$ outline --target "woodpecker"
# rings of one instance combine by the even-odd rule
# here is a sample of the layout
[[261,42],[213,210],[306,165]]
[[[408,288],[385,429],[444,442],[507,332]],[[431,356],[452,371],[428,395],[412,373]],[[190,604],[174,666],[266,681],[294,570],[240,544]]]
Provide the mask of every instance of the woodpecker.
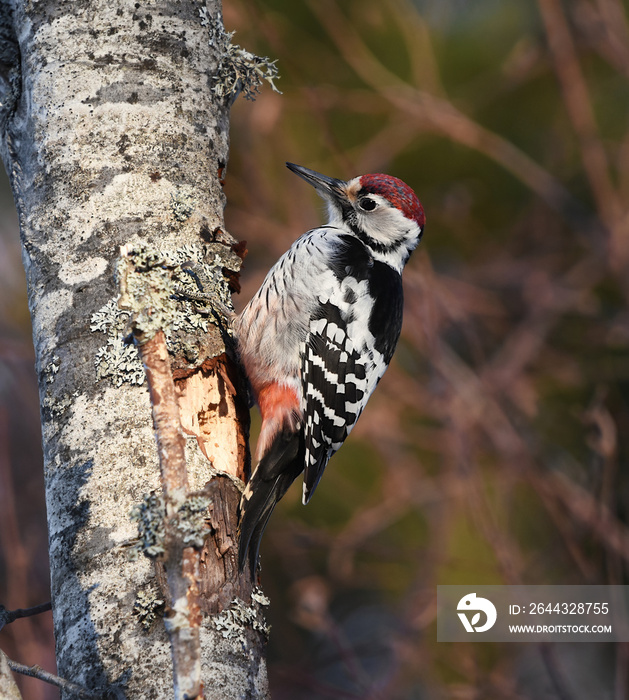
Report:
[[286,167],[312,185],[327,204],[329,222],[302,235],[271,269],[257,293],[233,323],[241,358],[261,412],[262,424],[256,450],[257,465],[241,498],[239,528],[239,565],[242,572],[248,557],[252,578],[256,575],[260,541],[272,511],[294,480],[303,472],[303,504],[310,500],[332,455],[343,445],[390,361],[400,335],[403,309],[402,270],[423,234],[425,219],[423,208],[414,191],[400,179],[384,174],[368,174],[346,181],[326,176],[304,167],[287,162]]

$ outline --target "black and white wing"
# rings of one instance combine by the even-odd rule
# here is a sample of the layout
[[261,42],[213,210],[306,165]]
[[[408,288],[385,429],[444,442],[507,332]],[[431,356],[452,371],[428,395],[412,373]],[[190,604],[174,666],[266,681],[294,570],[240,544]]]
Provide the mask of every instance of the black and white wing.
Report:
[[[305,425],[305,458],[303,502],[308,502],[321,478],[328,461],[341,446],[356,423],[370,396],[388,366],[400,333],[402,316],[402,294],[400,277],[393,270],[379,270],[376,263],[367,279],[356,283],[353,290],[340,289],[343,298],[352,297],[352,303],[345,306],[333,299],[322,304],[310,323],[310,332],[302,352],[302,406]],[[377,289],[382,283],[381,278],[387,278],[386,289]],[[362,288],[364,298],[358,297]]]
[[312,320],[310,334],[303,353],[302,377],[305,442],[305,461],[303,502],[308,503],[330,458],[341,446],[356,422],[368,399],[368,374],[374,371],[373,363],[355,347],[347,331],[347,327],[338,308],[329,303],[321,307],[321,317]]

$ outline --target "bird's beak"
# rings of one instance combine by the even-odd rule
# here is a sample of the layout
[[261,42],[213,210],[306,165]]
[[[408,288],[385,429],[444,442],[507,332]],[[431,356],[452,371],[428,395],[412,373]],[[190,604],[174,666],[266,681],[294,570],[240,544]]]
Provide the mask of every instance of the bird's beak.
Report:
[[287,162],[286,165],[289,169],[314,187],[320,195],[327,199],[331,199],[337,202],[347,202],[347,183],[342,180],[326,176],[302,166]]

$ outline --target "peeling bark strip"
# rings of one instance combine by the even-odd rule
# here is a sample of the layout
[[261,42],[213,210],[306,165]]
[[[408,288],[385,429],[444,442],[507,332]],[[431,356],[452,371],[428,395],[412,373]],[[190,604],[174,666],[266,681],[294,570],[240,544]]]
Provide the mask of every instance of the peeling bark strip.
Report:
[[[194,268],[182,285],[202,283],[203,291],[229,303],[229,282],[241,264],[223,224],[224,199],[219,180],[227,162],[229,105],[238,90],[255,93],[255,80],[274,80],[273,67],[233,45],[223,29],[218,0],[6,0],[0,3],[0,148],[12,184],[20,222],[41,399],[53,610],[59,675],[91,690],[106,690],[110,697],[148,700],[172,697],[173,680],[168,638],[158,617],[161,603],[155,570],[148,558],[128,558],[128,545],[138,534],[128,514],[150,492],[159,492],[160,480],[148,394],[134,349],[122,341],[127,320],[117,308],[113,266],[121,245],[153,243],[184,269],[188,259]],[[266,635],[260,611],[266,600],[259,592],[242,589],[232,575],[232,545],[238,495],[236,476],[247,472],[247,426],[237,390],[239,382],[219,329],[209,317],[190,307],[167,332],[184,426],[189,489],[202,492],[208,482],[225,503],[214,506],[209,518],[217,529],[203,549],[201,593],[202,609],[220,613],[200,619],[201,674],[206,700],[268,697],[263,647]],[[215,450],[211,434],[229,437],[226,449]],[[186,561],[185,577],[196,579],[195,563]],[[218,478],[217,469],[230,473]]]
[[193,548],[183,546],[183,535],[178,527],[181,507],[187,498],[188,486],[185,457],[185,441],[182,433],[175,389],[170,367],[170,361],[163,331],[159,331],[155,336],[139,346],[139,350],[147,376],[165,500],[165,565],[170,596],[170,606],[165,615],[165,624],[170,640],[173,663],[175,699],[195,699],[202,693],[201,676],[200,640],[199,636],[200,614],[198,599],[199,555]]
[[[188,484],[185,456],[185,440],[182,433],[175,388],[170,368],[170,361],[163,331],[159,331],[155,336],[139,346],[139,352],[146,370],[159,458],[163,491],[167,500],[167,509],[176,512],[187,496]],[[172,512],[166,514],[172,517]]]

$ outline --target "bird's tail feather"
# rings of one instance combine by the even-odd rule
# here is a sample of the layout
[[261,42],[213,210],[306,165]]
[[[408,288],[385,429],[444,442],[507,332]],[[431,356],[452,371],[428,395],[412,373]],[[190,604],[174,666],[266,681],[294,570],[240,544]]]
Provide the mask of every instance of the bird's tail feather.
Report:
[[240,503],[239,532],[239,570],[243,571],[247,560],[249,561],[251,577],[255,579],[261,539],[269,519],[276,505],[303,470],[304,460],[304,443],[302,433],[284,431],[276,436],[267,452],[263,455],[246,488]]

